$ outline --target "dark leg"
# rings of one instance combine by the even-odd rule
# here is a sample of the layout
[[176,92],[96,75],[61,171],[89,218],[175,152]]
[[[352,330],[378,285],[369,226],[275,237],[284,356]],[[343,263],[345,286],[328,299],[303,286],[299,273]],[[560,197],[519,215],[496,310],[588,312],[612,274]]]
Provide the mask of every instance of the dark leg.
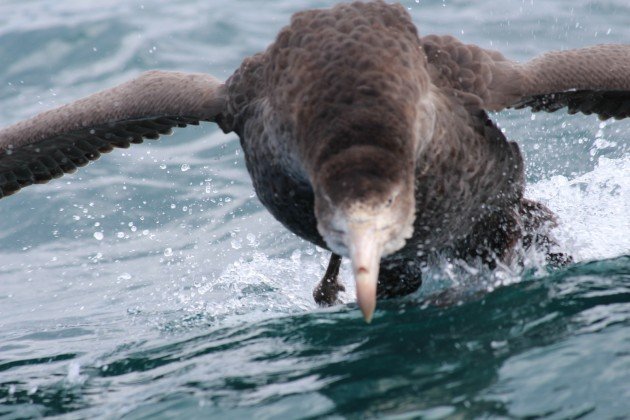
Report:
[[326,272],[321,280],[313,291],[313,296],[316,303],[321,306],[332,306],[337,300],[338,293],[341,291],[345,291],[345,287],[338,282],[338,275],[342,257],[334,253],[332,253]]
[[404,260],[396,263],[388,262],[382,262],[380,266],[378,283],[377,288],[377,298],[390,298],[401,297],[413,293],[421,286],[422,282],[421,272],[419,268],[419,264],[408,264],[409,261]]

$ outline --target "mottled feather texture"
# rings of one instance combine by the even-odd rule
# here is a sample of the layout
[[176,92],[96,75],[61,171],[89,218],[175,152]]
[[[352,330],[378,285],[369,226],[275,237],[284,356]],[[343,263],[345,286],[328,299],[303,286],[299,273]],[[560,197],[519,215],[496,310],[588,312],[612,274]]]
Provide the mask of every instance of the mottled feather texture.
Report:
[[404,7],[379,1],[342,4],[329,9],[297,13],[266,51],[248,58],[223,85],[210,76],[152,71],[124,84],[0,130],[0,196],[10,194],[24,186],[58,177],[98,157],[99,153],[157,136],[173,127],[203,121],[216,121],[224,131],[238,133],[245,155],[247,167],[260,200],[276,218],[296,234],[319,245],[328,246],[317,227],[329,210],[315,208],[326,200],[341,208],[353,200],[381,202],[396,188],[407,190],[415,208],[413,235],[403,249],[383,259],[379,288],[391,294],[409,291],[418,285],[409,263],[437,250],[450,249],[463,255],[478,252],[505,254],[520,232],[521,217],[547,214],[534,204],[523,204],[523,163],[517,144],[509,142],[485,113],[511,107],[553,111],[567,106],[570,112],[596,113],[602,118],[630,116],[630,45],[605,45],[546,54],[522,64],[507,59],[498,52],[463,43],[450,36],[420,36]]
[[630,45],[598,45],[574,50],[546,53],[522,65],[519,69],[524,75],[526,79],[521,96],[531,96],[571,90],[605,90],[630,91]]
[[603,119],[614,117],[620,119],[630,116],[630,45],[602,45],[572,50],[546,53],[523,64],[508,60],[501,53],[462,43],[453,37],[429,35],[420,39],[430,64],[433,82],[451,89],[468,104],[483,109],[497,111],[510,107],[520,108],[531,106],[534,111],[555,111],[567,106],[570,112],[596,113]]
[[499,52],[483,49],[475,45],[464,44],[451,36],[443,36],[429,35],[421,38],[421,44],[429,63],[428,69],[431,75],[432,82],[443,89],[450,90],[451,94],[459,97],[462,101],[475,108],[490,110],[500,110],[507,107],[515,100],[521,97],[525,78],[516,63],[508,60]]
[[[401,6],[387,6],[382,2],[343,4],[332,9],[308,11],[296,14],[288,27],[284,28],[266,52],[246,61],[228,82],[230,98],[228,108],[232,114],[223,127],[227,130],[233,129],[240,135],[250,173],[258,196],[275,217],[296,233],[315,243],[324,244],[317,230],[313,212],[314,200],[312,182],[316,177],[329,174],[321,168],[350,146],[367,143],[379,152],[377,165],[386,165],[388,149],[397,148],[396,152],[413,156],[414,142],[405,141],[410,137],[415,138],[414,125],[418,117],[420,94],[428,89],[428,75],[420,70],[427,62],[418,47],[418,36],[409,16]],[[392,171],[400,167],[395,159],[387,163]],[[356,183],[348,183],[345,190],[360,188]],[[369,187],[375,191],[378,186],[375,182]],[[345,159],[343,165],[352,166]]]

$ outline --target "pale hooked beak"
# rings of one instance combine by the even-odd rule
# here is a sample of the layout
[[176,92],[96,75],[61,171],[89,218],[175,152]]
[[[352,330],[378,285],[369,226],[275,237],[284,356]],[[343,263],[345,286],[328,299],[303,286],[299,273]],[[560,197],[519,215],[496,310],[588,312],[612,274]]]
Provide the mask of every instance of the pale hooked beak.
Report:
[[376,295],[380,261],[382,253],[382,241],[381,236],[374,225],[368,222],[348,223],[348,247],[352,264],[356,285],[357,301],[366,322],[370,324],[376,305]]

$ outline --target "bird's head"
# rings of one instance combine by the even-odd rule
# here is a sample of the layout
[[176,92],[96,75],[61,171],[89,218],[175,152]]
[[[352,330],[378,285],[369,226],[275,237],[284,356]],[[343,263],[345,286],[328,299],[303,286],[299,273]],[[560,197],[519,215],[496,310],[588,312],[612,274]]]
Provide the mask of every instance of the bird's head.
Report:
[[366,320],[370,321],[376,305],[376,290],[381,258],[399,250],[412,235],[415,212],[413,161],[410,156],[402,156],[383,148],[370,145],[355,145],[344,150],[327,159],[318,173],[315,185],[315,212],[318,230],[331,250],[351,259],[356,285],[358,303]]

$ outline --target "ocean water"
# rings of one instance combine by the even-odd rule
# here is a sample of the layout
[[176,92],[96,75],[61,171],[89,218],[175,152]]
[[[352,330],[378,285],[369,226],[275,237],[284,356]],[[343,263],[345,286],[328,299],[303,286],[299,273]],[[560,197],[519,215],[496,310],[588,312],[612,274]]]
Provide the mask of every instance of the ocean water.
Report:
[[[629,418],[630,402],[630,121],[601,122],[594,117],[509,111],[493,115],[511,139],[519,141],[527,161],[528,196],[546,203],[559,216],[558,239],[575,257],[575,264],[552,271],[531,254],[524,271],[505,267],[494,272],[440,261],[426,273],[422,291],[403,299],[380,302],[372,325],[365,325],[355,303],[348,263],[341,268],[347,290],[342,296],[343,304],[322,310],[313,303],[310,292],[324,271],[329,254],[290,234],[266,212],[255,197],[235,134],[225,135],[211,124],[179,130],[172,136],[114,152],[74,174],[0,200],[0,419],[58,416],[66,418],[354,418]],[[332,5],[332,1],[111,0],[107,2],[56,0],[3,0],[0,4],[0,126],[124,81],[150,68],[207,72],[225,80],[245,57],[265,48],[295,10]],[[403,1],[422,33],[448,33],[522,61],[548,50],[597,44],[630,42],[630,5],[626,0],[410,1]]]

